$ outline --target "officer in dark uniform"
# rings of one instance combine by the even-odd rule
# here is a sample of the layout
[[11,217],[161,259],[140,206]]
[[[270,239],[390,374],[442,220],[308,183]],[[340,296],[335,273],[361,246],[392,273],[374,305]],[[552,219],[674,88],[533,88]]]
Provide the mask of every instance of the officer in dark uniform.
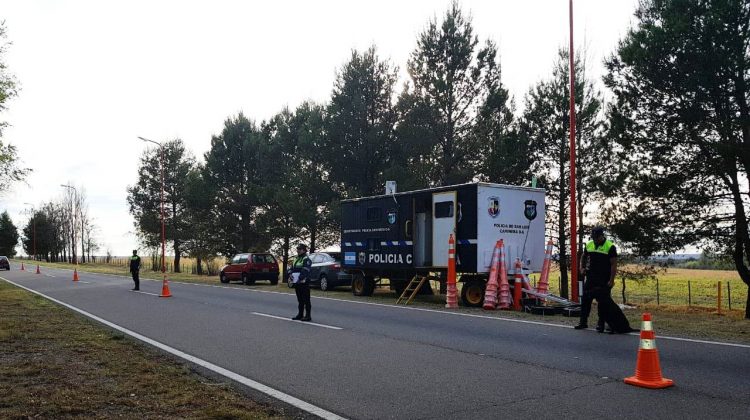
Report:
[[297,275],[298,277],[294,283],[295,292],[298,302],[298,315],[292,318],[294,320],[311,321],[311,310],[310,287],[309,285],[312,262],[307,253],[307,246],[301,243],[297,247],[297,256],[294,261],[292,268],[291,275],[293,276]]
[[137,250],[133,250],[133,255],[130,260],[130,270],[135,286],[132,290],[137,291],[139,290],[139,272],[141,265],[141,258],[137,254]]
[[611,296],[611,289],[614,285],[617,268],[617,251],[615,245],[606,238],[603,227],[596,226],[592,229],[591,240],[587,243],[581,260],[580,271],[586,278],[583,288],[580,317],[580,322],[574,329],[588,329],[588,320],[593,300],[596,299],[598,304],[598,316],[597,331],[603,332],[605,316],[603,311],[616,305]]

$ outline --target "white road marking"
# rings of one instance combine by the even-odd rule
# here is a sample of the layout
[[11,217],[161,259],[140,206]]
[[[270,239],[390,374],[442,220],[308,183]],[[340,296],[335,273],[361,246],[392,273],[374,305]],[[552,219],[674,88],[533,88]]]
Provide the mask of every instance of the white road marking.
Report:
[[159,297],[159,294],[151,293],[143,291],[132,290],[128,290],[131,292],[145,294]]
[[142,335],[112,322],[106,320],[76,307],[4,278],[0,277],[3,280],[18,287],[43,297],[51,301],[68,308],[92,319],[139,340],[159,348],[176,356],[203,367],[242,384],[300,409],[328,420],[345,420],[345,418],[299,399],[283,392],[275,389],[209,362],[186,353],[167,345]]
[[341,330],[344,328],[339,327],[322,324],[311,322],[305,322],[292,320],[291,318],[282,317],[263,313],[251,312],[255,315],[257,315],[272,318],[291,322],[320,327],[336,330]]
[[74,282],[75,283],[90,284],[91,284],[91,282],[83,281],[79,281],[81,280]]
[[[504,322],[511,322],[562,328],[572,329],[572,326],[541,322],[488,316],[424,308],[419,308],[380,303],[359,301],[318,296],[310,296],[314,299],[330,300],[355,304],[368,305],[392,308],[396,309],[426,312],[457,316],[494,320]],[[734,343],[705,340],[666,336],[657,336],[658,339],[714,345],[731,347],[746,348],[750,349],[750,345]],[[227,286],[193,283],[177,281],[169,281],[173,283],[188,285],[196,285],[226,289],[232,289],[249,292],[276,294],[293,296],[292,293]],[[90,273],[93,274],[124,278],[130,278],[126,276],[100,273]],[[638,336],[639,332],[623,334],[624,335]],[[163,280],[144,279],[140,280],[159,281]]]
[[56,277],[56,276],[44,273],[45,276],[50,277]]

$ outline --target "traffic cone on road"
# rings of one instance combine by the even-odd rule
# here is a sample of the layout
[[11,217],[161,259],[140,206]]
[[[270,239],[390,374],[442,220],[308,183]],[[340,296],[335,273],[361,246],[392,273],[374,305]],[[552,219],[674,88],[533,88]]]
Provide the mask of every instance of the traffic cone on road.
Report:
[[507,276],[507,266],[505,260],[504,241],[501,238],[500,242],[499,261],[499,266],[500,276],[498,296],[498,309],[510,309],[510,299],[509,284]]
[[548,294],[548,283],[552,250],[553,246],[553,242],[551,240],[547,243],[545,253],[545,257],[537,289],[537,292],[541,294]]
[[488,310],[496,310],[498,286],[498,275],[500,255],[500,248],[502,244],[501,240],[498,240],[494,249],[490,265],[490,275],[485,292],[483,309]]
[[636,365],[635,376],[625,378],[623,382],[636,386],[654,389],[666,388],[674,385],[673,381],[662,377],[658,353],[655,342],[655,334],[653,330],[650,313],[644,313],[640,337],[640,342]]
[[75,282],[79,281],[79,277],[77,271],[77,269],[74,269],[73,277],[73,281]]
[[36,274],[41,274],[40,270],[39,265],[37,265],[36,270]]
[[25,271],[24,265],[22,261],[21,266],[20,270],[22,271]]
[[165,275],[163,279],[163,284],[162,291],[159,297],[172,297],[169,287],[167,279]]
[[523,281],[522,266],[521,262],[519,258],[517,258],[515,264],[514,286],[513,301],[513,309],[519,311],[521,310],[521,290]]
[[446,308],[453,309],[458,308],[457,293],[456,278],[455,255],[455,241],[452,233],[450,234],[449,239],[448,261],[447,280]]

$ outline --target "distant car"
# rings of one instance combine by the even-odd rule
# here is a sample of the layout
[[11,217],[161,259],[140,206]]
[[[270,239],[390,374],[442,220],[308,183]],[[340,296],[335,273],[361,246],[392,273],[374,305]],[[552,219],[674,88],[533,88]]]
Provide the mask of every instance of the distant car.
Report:
[[10,266],[9,259],[5,256],[0,256],[0,269],[4,269],[3,268],[9,271],[10,270]]
[[334,288],[338,286],[351,286],[352,276],[342,269],[341,256],[343,255],[339,252],[319,252],[310,254],[312,264],[311,271],[311,281],[310,283],[312,287],[319,287],[323,292]]
[[242,253],[234,256],[229,263],[222,268],[219,275],[221,283],[228,283],[231,281],[240,281],[246,285],[251,285],[260,280],[268,280],[273,285],[278,284],[279,278],[279,266],[275,258],[269,253]]

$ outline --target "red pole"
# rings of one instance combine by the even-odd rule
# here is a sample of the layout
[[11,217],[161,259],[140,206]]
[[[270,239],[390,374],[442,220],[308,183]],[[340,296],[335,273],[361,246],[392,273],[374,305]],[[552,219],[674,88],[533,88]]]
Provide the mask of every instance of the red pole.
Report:
[[570,69],[570,108],[569,112],[570,118],[570,213],[571,235],[571,295],[573,301],[579,302],[578,274],[577,237],[576,215],[577,217],[576,204],[576,154],[575,133],[576,127],[575,104],[575,79],[574,56],[573,33],[573,0],[569,0],[569,19],[570,41],[569,47]]
[[33,229],[33,247],[34,259],[37,260],[36,247],[36,214],[34,214]]
[[162,263],[161,270],[164,276],[165,274],[165,230],[164,207],[164,150],[163,145],[160,145],[161,175],[161,214],[162,236]]

